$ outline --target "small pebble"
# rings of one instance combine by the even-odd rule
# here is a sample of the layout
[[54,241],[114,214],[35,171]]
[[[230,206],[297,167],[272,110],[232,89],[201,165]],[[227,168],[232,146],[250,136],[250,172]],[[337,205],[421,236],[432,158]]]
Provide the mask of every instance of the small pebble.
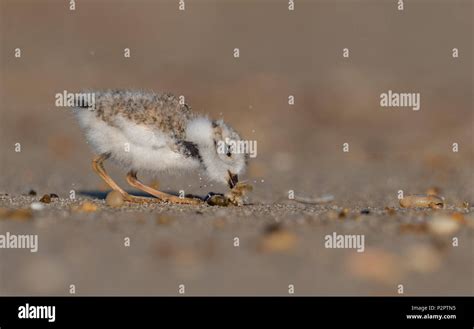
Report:
[[293,200],[297,202],[309,204],[319,204],[328,203],[334,201],[334,196],[332,195],[323,195],[323,196],[315,198],[311,198],[298,196],[294,196]]
[[81,212],[93,212],[97,211],[98,207],[94,203],[87,201],[85,202],[83,202],[80,206],[73,208],[74,211]]
[[40,202],[34,202],[30,204],[30,208],[33,210],[39,211],[44,209],[46,207]]
[[290,250],[294,248],[297,242],[297,238],[295,234],[283,228],[277,224],[267,226],[264,232],[264,235],[260,243],[260,250],[266,252],[285,252]]
[[113,190],[114,191],[109,192],[106,197],[106,203],[109,207],[116,208],[120,207],[124,204],[124,200],[122,195],[117,191]]
[[226,207],[230,205],[231,205],[231,203],[227,197],[223,195],[219,194],[214,194],[210,196],[206,199],[206,201],[207,203],[212,206],[219,206]]
[[441,209],[444,207],[444,203],[443,199],[438,196],[434,195],[411,195],[405,197],[399,201],[401,207],[406,208],[426,208]]
[[38,193],[34,190],[30,190],[28,194],[30,196],[36,196],[37,194]]
[[269,234],[277,232],[283,229],[281,223],[274,223],[267,225],[264,229],[264,234]]
[[345,218],[346,218],[349,213],[349,209],[347,208],[342,209],[339,213],[338,216],[340,219]]
[[449,217],[445,215],[439,215],[428,221],[428,231],[436,236],[443,237],[451,236],[459,230],[460,224],[456,221]]
[[51,196],[49,194],[45,194],[39,201],[43,203],[51,203]]
[[363,209],[362,211],[361,209],[361,214],[366,215],[370,214],[370,210],[368,209]]
[[54,193],[50,193],[50,197],[53,198],[59,198],[59,196],[58,195]]

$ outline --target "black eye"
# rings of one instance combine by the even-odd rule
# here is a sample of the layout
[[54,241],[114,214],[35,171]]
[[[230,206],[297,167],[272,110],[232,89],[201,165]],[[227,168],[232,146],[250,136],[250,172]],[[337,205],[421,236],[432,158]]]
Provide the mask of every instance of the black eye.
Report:
[[229,145],[227,148],[227,154],[226,152],[227,157],[231,157],[232,153],[231,155],[231,149]]

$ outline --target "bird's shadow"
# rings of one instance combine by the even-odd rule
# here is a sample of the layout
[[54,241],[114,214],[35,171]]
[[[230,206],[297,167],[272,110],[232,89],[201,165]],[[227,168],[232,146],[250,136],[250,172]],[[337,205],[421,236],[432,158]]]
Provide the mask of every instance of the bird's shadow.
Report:
[[[80,195],[90,197],[95,199],[104,200],[105,200],[107,195],[110,191],[110,190],[105,191],[93,190],[82,190],[77,193]],[[135,191],[125,191],[131,195],[135,196],[144,197],[149,197],[153,198],[154,197],[149,194],[141,191],[137,191],[133,190]],[[196,198],[198,198],[202,200],[205,200],[206,196],[204,197],[197,195],[190,194],[186,194],[185,197]],[[174,191],[162,191],[165,193],[175,196],[179,197],[179,193],[178,193]]]

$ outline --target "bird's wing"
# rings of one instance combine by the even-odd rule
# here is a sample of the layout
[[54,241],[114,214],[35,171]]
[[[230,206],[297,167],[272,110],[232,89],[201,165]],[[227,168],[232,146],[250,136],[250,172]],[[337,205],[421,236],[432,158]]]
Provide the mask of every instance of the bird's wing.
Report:
[[201,157],[198,146],[195,143],[183,140],[178,140],[176,143],[177,148],[180,153],[187,157],[191,157],[197,159],[201,159]]
[[151,131],[158,129],[167,135],[173,136],[180,139],[184,139],[185,128],[188,121],[193,115],[192,111],[188,105],[180,103],[179,99],[172,95],[168,94],[157,94],[127,91],[106,91],[108,92],[98,93],[96,103],[96,112],[98,117],[107,122],[114,121],[116,117],[123,117],[139,125],[148,126]]
[[123,117],[118,117],[114,120],[116,125],[121,131],[127,140],[132,144],[158,149],[164,147],[168,147],[172,144],[176,143],[174,139],[157,128],[151,125],[138,124]]

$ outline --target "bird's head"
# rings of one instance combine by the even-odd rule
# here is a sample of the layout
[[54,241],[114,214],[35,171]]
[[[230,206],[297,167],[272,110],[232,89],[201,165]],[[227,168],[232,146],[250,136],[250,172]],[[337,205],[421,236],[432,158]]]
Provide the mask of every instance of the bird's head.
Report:
[[212,180],[226,184],[232,189],[238,181],[238,177],[245,171],[248,156],[238,145],[240,138],[238,134],[221,120],[213,121],[203,117],[199,117],[191,121],[188,125],[186,131],[186,138],[197,145],[207,176]]

